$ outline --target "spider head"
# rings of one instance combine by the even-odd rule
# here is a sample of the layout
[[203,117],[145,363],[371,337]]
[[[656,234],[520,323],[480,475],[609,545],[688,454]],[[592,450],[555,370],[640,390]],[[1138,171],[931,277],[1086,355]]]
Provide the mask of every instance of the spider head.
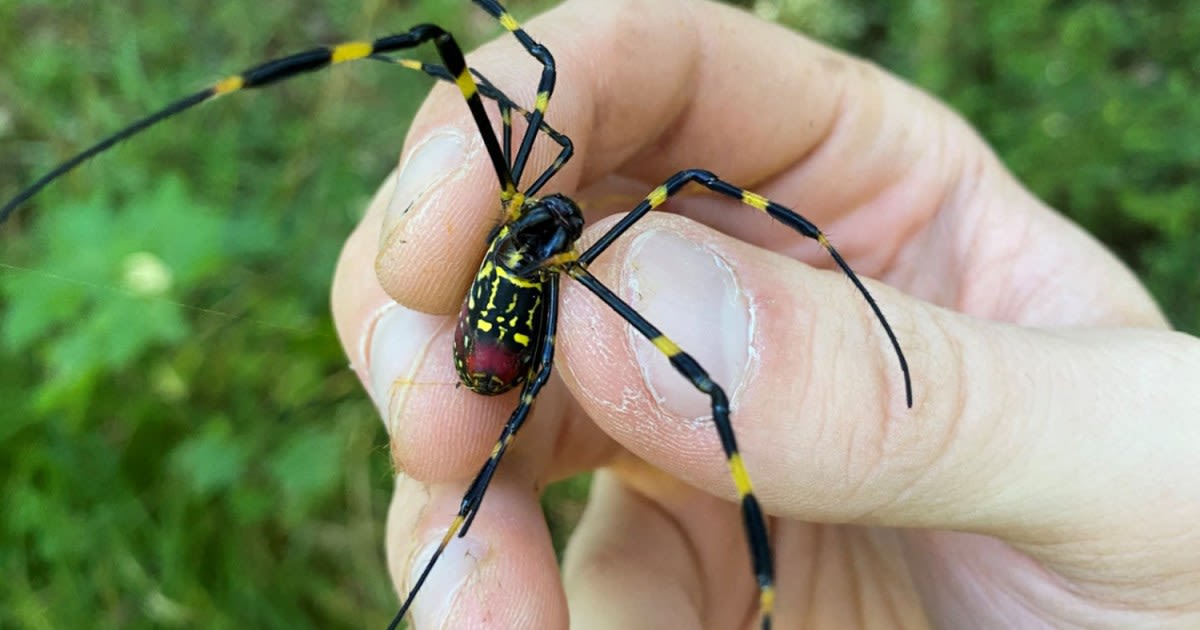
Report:
[[583,232],[584,220],[582,212],[574,201],[562,194],[554,194],[541,198],[527,201],[520,215],[509,224],[509,236],[502,250],[516,255],[506,256],[512,271],[526,277],[544,268],[546,262],[557,256],[571,251]]

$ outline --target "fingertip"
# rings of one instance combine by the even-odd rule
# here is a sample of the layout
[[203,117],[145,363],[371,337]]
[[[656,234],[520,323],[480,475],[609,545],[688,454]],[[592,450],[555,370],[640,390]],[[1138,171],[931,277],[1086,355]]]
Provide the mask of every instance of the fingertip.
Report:
[[[490,487],[482,510],[465,536],[453,538],[414,600],[412,616],[416,628],[513,629],[534,627],[552,629],[567,628],[566,608],[549,534],[530,482],[501,471]],[[403,597],[424,568],[424,564],[444,535],[459,506],[463,486],[457,482],[426,486],[400,475],[397,482],[388,520],[388,554],[390,575]]]
[[383,289],[372,265],[394,177],[393,173],[375,195],[367,213],[344,246],[335,273],[331,303],[338,335],[352,367],[377,407],[391,438],[391,450],[395,467],[423,481],[461,479],[472,474],[489,451],[503,418],[512,410],[512,397],[481,397],[461,387],[452,360],[453,319],[426,314],[397,303]]
[[429,315],[396,305],[382,313],[377,322],[368,332],[366,367],[368,387],[388,430],[394,467],[418,479],[427,482],[467,479],[477,470],[492,446],[503,420],[515,404],[511,396],[485,397],[461,387],[452,359],[454,319]]
[[[426,313],[447,314],[458,312],[487,244],[487,235],[503,220],[498,176],[479,129],[458,88],[439,81],[414,117],[402,156],[398,179],[381,228],[376,268],[383,290],[403,305]],[[471,67],[485,76],[516,103],[532,109],[535,83],[526,51],[505,34],[469,55]],[[591,117],[589,96],[577,85],[557,92],[546,121],[565,133]],[[534,143],[526,173],[518,187],[527,186],[557,155],[560,147],[541,133]],[[575,165],[569,165],[554,178],[554,188],[570,191],[578,177]],[[491,131],[499,137],[501,124],[493,100],[483,99],[493,123]],[[514,153],[526,130],[522,117],[513,115]],[[583,151],[583,144],[577,138],[576,150]],[[562,29],[547,29],[551,34]]]
[[[564,287],[559,365],[564,378],[584,408],[602,428],[630,450],[673,473],[734,496],[711,416],[711,399],[674,368],[667,357],[606,305],[573,281]],[[591,265],[594,274],[672,341],[695,360],[736,405],[744,396],[744,379],[756,372],[763,341],[756,329],[759,325],[727,252],[732,239],[678,215],[651,212]],[[622,217],[611,216],[590,227],[585,239],[601,233]],[[740,432],[749,430],[735,413],[734,422]]]
[[[796,488],[788,485],[797,470],[813,470],[813,451],[847,435],[836,423],[855,416],[885,432],[906,409],[901,375],[889,342],[870,308],[841,273],[816,269],[739,241],[680,216],[652,213],[596,260],[592,271],[698,362],[729,398],[736,439],[765,507],[778,509],[780,500],[794,501]],[[564,378],[585,409],[605,431],[636,454],[698,486],[730,499],[736,495],[711,415],[711,400],[679,373],[656,348],[586,290],[571,283],[563,291],[563,327],[560,360]],[[895,307],[898,293],[870,284],[906,349],[913,343],[911,314]],[[820,464],[841,470],[845,465],[826,453]],[[599,223],[591,229],[604,230],[616,217]]]
[[484,156],[484,147],[476,132],[460,120],[458,125],[439,126],[409,140],[412,149],[406,150],[394,186],[381,213],[379,238],[374,266],[380,285],[396,301],[410,308],[424,312],[445,315],[458,311],[482,254],[486,234],[499,218],[495,177]]

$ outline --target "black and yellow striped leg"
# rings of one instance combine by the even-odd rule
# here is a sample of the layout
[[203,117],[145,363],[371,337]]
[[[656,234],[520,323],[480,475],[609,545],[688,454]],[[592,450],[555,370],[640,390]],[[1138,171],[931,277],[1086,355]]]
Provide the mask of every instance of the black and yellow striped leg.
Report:
[[[512,165],[512,175],[514,182],[519,183],[532,148],[533,142],[543,119],[554,90],[556,79],[556,65],[551,52],[544,46],[536,41],[524,31],[514,17],[497,0],[474,0],[474,2],[498,20],[501,26],[513,34],[530,55],[534,57],[543,67],[530,123],[525,133]],[[540,185],[536,189],[532,187],[524,193],[531,196]],[[548,177],[537,178],[543,184]]]
[[762,196],[734,185],[721,179],[709,171],[698,169],[689,169],[674,174],[661,185],[653,190],[645,199],[582,254],[578,260],[585,265],[592,261],[634,224],[652,210],[660,206],[689,183],[695,182],[714,192],[727,196],[765,213],[803,236],[816,240],[829,254],[837,265],[849,278],[867,302],[884,329],[898,359],[903,376],[907,405],[911,408],[913,401],[912,386],[907,362],[896,336],[878,304],[862,282],[817,226],[796,212]]
[[[504,161],[512,169],[512,113],[514,109],[522,112],[527,122],[532,119],[532,114],[522,109],[506,96],[478,71],[471,69],[471,70],[482,90],[488,89],[504,98],[496,98],[500,114],[502,126],[502,140]],[[542,130],[551,128],[543,122]],[[560,134],[560,138],[566,138]]]
[[[512,163],[512,111],[514,107],[510,99],[503,101],[497,101],[501,119],[502,127],[502,137],[503,153],[505,161],[511,169]],[[479,79],[479,74],[475,72],[477,80]],[[527,122],[530,120],[531,116],[526,118]],[[482,85],[483,81],[478,82]]]
[[545,333],[538,348],[538,360],[522,390],[520,401],[507,422],[488,459],[483,465],[461,500],[459,511],[417,580],[410,589],[399,610],[387,630],[394,630],[407,613],[421,588],[444,551],[452,539],[466,534],[479,510],[484,496],[497,470],[503,456],[528,417],[537,396],[550,377],[553,367],[554,347],[558,317],[559,277],[555,274],[546,282]]
[[[549,180],[561,170],[572,156],[574,151],[573,144],[569,137],[557,131],[543,120],[540,125],[540,130],[548,135],[556,144],[560,145],[561,150],[552,163],[523,191],[527,197],[535,196]],[[506,161],[511,150],[511,137],[512,133],[511,118],[502,108],[502,118],[506,157]],[[507,99],[507,106],[512,110],[521,114],[532,128],[533,117],[535,113],[527,110]],[[481,86],[485,86],[492,92],[503,94],[492,83],[476,71],[472,70]],[[513,163],[509,162],[510,167],[514,167]]]
[[760,592],[761,626],[763,630],[770,630],[775,600],[773,559],[764,515],[754,494],[751,482],[738,449],[730,418],[728,400],[722,388],[712,381],[707,372],[692,358],[580,265],[573,265],[566,270],[578,282],[591,291],[645,337],[668,358],[673,367],[698,389],[710,397],[714,423],[742,506],[743,523]]
[[461,49],[452,36],[438,26],[426,24],[417,26],[404,33],[388,36],[371,41],[347,42],[333,46],[316,48],[265,62],[221,80],[198,92],[178,100],[105,138],[59,165],[0,207],[0,223],[6,220],[15,208],[27,201],[50,183],[96,155],[164,120],[217,97],[248,89],[263,87],[337,64],[367,58],[375,55],[413,48],[427,42],[433,42],[446,69],[454,79],[472,112],[503,190],[515,190],[513,177],[500,149],[499,143],[492,129],[474,80],[467,68]]
[[[502,125],[502,146],[505,163],[511,167],[511,147],[512,137],[511,112],[516,111],[528,122],[532,120],[533,113],[518,105],[477,70],[470,69],[477,83],[478,90],[482,97],[497,102],[500,109]],[[569,137],[556,130],[543,120],[539,130],[562,148],[553,162],[525,192],[526,196],[532,196],[572,158],[574,150],[573,143]],[[411,59],[395,58],[384,55],[373,55],[372,59],[420,71],[434,78],[452,83],[456,80],[444,67]]]

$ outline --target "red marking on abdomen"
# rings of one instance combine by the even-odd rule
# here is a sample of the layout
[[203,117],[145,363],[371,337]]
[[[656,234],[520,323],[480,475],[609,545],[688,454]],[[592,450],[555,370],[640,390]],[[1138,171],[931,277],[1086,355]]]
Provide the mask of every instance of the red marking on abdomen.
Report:
[[524,372],[525,368],[521,363],[521,354],[504,345],[496,344],[492,338],[477,338],[470,351],[464,358],[467,375],[472,382],[466,383],[472,390],[482,393],[497,394],[510,389],[525,376]]
[[495,395],[508,391],[525,380],[531,357],[528,349],[504,343],[493,334],[484,333],[475,326],[475,320],[465,303],[455,332],[454,347],[455,362],[460,381],[471,390],[484,395]]

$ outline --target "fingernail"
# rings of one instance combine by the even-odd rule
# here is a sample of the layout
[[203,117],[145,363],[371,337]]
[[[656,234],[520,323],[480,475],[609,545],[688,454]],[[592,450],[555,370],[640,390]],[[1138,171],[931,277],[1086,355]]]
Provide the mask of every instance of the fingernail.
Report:
[[422,202],[429,191],[434,190],[457,172],[463,171],[466,167],[464,139],[456,129],[445,129],[433,133],[412,151],[402,166],[381,230],[381,246],[386,243],[397,226],[410,215],[420,212],[427,204]]
[[[753,318],[732,269],[713,252],[694,242],[670,232],[653,229],[638,236],[631,246],[630,264],[626,278],[632,294],[631,305],[702,366],[731,399],[740,384],[748,363]],[[649,389],[664,411],[688,418],[711,416],[710,399],[682,376],[656,348],[635,331],[630,329],[636,354]]]
[[403,398],[413,382],[438,328],[441,324],[440,318],[408,309],[394,302],[378,311],[374,323],[366,327],[360,349],[363,354],[361,364],[366,367],[369,391],[390,434],[392,426],[389,419],[398,415],[403,406]]
[[[451,540],[413,602],[412,613],[414,627],[421,630],[448,628],[447,622],[457,595],[469,575],[476,569],[486,550],[483,543],[469,536]],[[410,568],[409,584],[414,586],[438,547],[440,539],[420,550]]]

